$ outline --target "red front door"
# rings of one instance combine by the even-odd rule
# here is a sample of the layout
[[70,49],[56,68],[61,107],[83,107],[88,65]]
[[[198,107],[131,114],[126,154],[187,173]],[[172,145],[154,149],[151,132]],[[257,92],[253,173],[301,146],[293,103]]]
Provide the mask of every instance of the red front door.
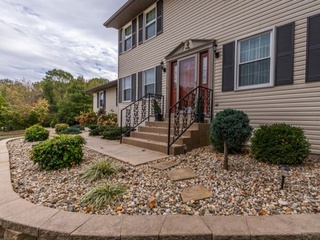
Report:
[[[171,63],[171,89],[170,106],[171,106],[177,102],[177,87],[178,77],[177,66],[177,62],[175,61]],[[172,109],[172,112],[174,112],[174,109]]]
[[179,99],[183,98],[185,96],[195,88],[195,57],[192,57],[179,61]]

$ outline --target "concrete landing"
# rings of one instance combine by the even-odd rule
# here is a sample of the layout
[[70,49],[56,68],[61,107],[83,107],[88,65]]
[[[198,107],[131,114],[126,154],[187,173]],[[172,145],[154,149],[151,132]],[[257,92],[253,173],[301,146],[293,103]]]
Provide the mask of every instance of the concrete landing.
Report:
[[135,166],[143,164],[160,159],[167,157],[168,155],[158,152],[138,147],[126,144],[122,144],[118,141],[113,141],[102,139],[98,136],[89,136],[89,131],[84,131],[81,135],[85,138],[87,142],[85,146],[91,149],[119,160]]

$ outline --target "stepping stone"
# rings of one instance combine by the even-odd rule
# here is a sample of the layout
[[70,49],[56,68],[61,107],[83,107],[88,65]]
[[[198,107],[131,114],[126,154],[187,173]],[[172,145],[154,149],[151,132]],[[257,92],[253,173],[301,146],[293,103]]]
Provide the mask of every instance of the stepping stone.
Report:
[[201,200],[212,197],[212,192],[200,185],[198,185],[188,188],[187,188],[181,192],[181,195],[183,202],[190,202],[191,200],[195,201],[197,200]]
[[182,169],[172,170],[167,173],[169,178],[173,181],[177,181],[189,179],[194,178],[197,176],[190,168],[180,168]]
[[151,167],[152,167],[159,170],[165,170],[178,165],[181,163],[177,161],[170,161],[168,162],[163,162],[151,165]]

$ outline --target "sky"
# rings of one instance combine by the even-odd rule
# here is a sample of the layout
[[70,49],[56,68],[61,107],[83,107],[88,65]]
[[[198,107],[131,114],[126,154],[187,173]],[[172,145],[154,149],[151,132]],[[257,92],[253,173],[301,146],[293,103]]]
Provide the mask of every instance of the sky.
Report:
[[41,81],[47,71],[54,69],[61,69],[70,73],[75,77],[82,76],[86,79],[97,77],[105,78],[112,80],[117,79],[117,30],[103,27],[103,23],[127,1],[125,0],[0,0],[0,79],[8,78],[14,80]]

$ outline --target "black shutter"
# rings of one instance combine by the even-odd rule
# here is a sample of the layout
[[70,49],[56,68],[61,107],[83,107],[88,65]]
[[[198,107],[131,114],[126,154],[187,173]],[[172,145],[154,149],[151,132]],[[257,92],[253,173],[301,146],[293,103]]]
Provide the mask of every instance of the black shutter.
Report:
[[143,43],[143,24],[144,26],[143,21],[144,17],[143,13],[139,15],[138,20],[139,18],[139,24],[138,22],[139,26],[138,39],[138,41],[139,45]]
[[315,15],[308,18],[307,27],[307,43],[306,64],[306,82],[320,81],[320,14]]
[[106,110],[106,91],[104,91],[103,94],[103,109]]
[[157,35],[161,34],[163,31],[163,0],[159,0],[157,3]]
[[231,42],[224,45],[223,46],[223,63],[222,82],[222,91],[233,91],[234,89],[234,62],[235,46],[235,42]]
[[136,74],[132,74],[131,77],[131,98],[132,102],[136,101]]
[[118,86],[119,86],[118,91],[119,95],[118,93],[119,98],[117,99],[119,99],[119,103],[122,103],[122,79],[121,77],[118,81]]
[[156,67],[156,84],[155,89],[156,87],[155,92],[157,94],[162,95],[162,70],[161,65],[160,65]]
[[138,98],[139,100],[142,96],[142,90],[143,86],[142,79],[142,72],[139,72],[138,75]]
[[99,108],[99,96],[100,96],[99,92],[97,92],[97,108]]
[[119,43],[118,48],[119,55],[122,54],[122,29],[123,28],[119,29],[118,34]]
[[132,20],[132,48],[135,48],[136,46],[137,36],[136,38],[137,24],[137,20],[136,18]]
[[287,24],[276,28],[276,58],[275,81],[275,85],[280,85],[293,84],[293,79],[294,45],[294,30],[295,26],[294,22]]

